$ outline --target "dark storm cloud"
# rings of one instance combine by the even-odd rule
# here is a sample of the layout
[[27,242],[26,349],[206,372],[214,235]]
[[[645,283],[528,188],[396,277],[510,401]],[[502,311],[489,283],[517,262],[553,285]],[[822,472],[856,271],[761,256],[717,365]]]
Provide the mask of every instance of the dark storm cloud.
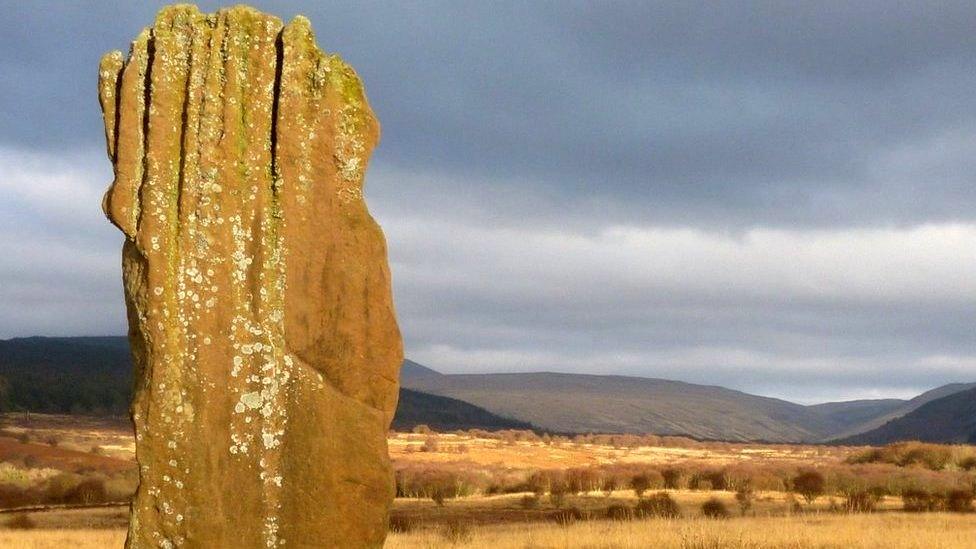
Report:
[[[974,239],[976,234],[976,7],[969,2],[684,2],[382,3],[254,2],[288,20],[299,12],[309,16],[324,49],[340,52],[361,74],[384,133],[371,165],[367,195],[389,237],[398,305],[409,354],[448,370],[542,369],[628,373],[717,383],[800,398],[906,393],[947,381],[976,378]],[[0,335],[120,333],[124,324],[117,270],[119,237],[97,210],[98,199],[109,178],[95,93],[97,59],[106,51],[123,48],[152,18],[159,4],[35,2],[7,5],[0,26],[0,301]]]
[[[490,179],[529,178],[534,186],[555,188],[566,204],[600,195],[635,222],[749,224],[900,223],[970,217],[976,203],[971,174],[976,107],[976,10],[968,3],[819,2],[815,3],[583,3],[428,3],[396,6],[368,3],[339,7],[314,3],[257,3],[288,18],[299,11],[309,14],[325,47],[344,53],[363,75],[385,131],[376,163],[411,170]],[[4,76],[0,88],[7,105],[0,139],[9,144],[48,148],[98,146],[98,122],[91,95],[94,60],[101,52],[123,46],[153,15],[155,5],[130,3],[92,5],[56,3],[15,5],[0,38]],[[905,178],[887,156],[902,149],[953,146],[944,140],[962,140],[968,154],[921,180]],[[961,178],[944,173],[960,163],[965,169]]]

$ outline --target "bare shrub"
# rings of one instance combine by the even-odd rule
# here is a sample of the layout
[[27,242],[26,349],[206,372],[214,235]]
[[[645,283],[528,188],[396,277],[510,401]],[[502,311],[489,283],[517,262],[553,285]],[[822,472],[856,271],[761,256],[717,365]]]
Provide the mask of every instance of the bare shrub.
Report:
[[35,491],[29,490],[13,484],[0,484],[0,508],[11,508],[20,507],[37,503],[41,500],[40,495]]
[[729,517],[729,512],[725,504],[720,500],[713,497],[702,504],[701,511],[705,517],[713,519],[724,519]]
[[625,505],[619,504],[613,504],[608,507],[606,511],[606,517],[611,520],[630,520],[634,518],[634,510]]
[[785,499],[785,503],[787,504],[790,513],[801,513],[803,509],[800,503],[792,493],[788,493]]
[[933,511],[938,508],[938,498],[934,497],[932,493],[921,489],[907,489],[902,492],[903,509],[908,512],[924,512]]
[[106,492],[104,480],[91,478],[84,480],[65,493],[64,499],[64,503],[75,504],[89,505],[97,503],[104,503],[106,500]]
[[679,518],[681,514],[680,508],[675,500],[667,492],[659,492],[639,501],[634,508],[635,516],[642,518],[665,518],[672,519]]
[[523,496],[520,500],[520,504],[523,509],[535,509],[539,507],[540,503],[540,498],[534,494],[532,495],[527,495]]
[[420,450],[423,452],[437,453],[439,449],[439,445],[437,439],[433,436],[428,436],[425,440]]
[[5,526],[10,529],[19,530],[28,530],[35,529],[37,526],[34,520],[26,513],[19,513],[6,522]]
[[845,510],[849,513],[859,514],[862,513],[870,513],[874,511],[878,498],[873,494],[867,491],[857,491],[847,494],[845,501]]
[[576,494],[581,493],[587,493],[596,490],[600,487],[599,477],[593,468],[571,468],[565,472],[564,476],[570,493]]
[[735,498],[740,510],[740,513],[743,517],[752,508],[755,496],[755,494],[751,487],[747,485],[743,485],[736,491]]
[[953,461],[953,450],[951,446],[911,441],[890,444],[880,448],[873,448],[847,458],[849,463],[887,463],[904,467],[916,465],[922,466],[932,470],[942,470]]
[[557,508],[562,506],[565,500],[565,497],[569,490],[568,484],[561,478],[551,480],[549,491],[550,502]]
[[544,473],[540,471],[534,471],[526,481],[525,486],[527,490],[533,492],[538,497],[540,497],[548,491],[549,483],[549,477]]
[[638,498],[642,497],[644,493],[650,486],[650,478],[644,473],[636,475],[631,479],[630,485],[636,494]]
[[672,468],[662,469],[660,473],[663,478],[663,484],[665,489],[669,489],[671,490],[679,488],[681,477],[681,472],[677,469]]
[[946,496],[946,508],[948,511],[962,513],[968,513],[973,511],[973,505],[974,493],[968,490],[961,490],[957,489],[949,492]]
[[416,528],[416,521],[412,517],[401,515],[391,515],[389,521],[389,531],[393,533],[408,533],[412,531]]
[[688,488],[692,490],[710,491],[711,490],[726,490],[728,486],[728,479],[724,471],[710,470],[694,472],[688,479]]
[[585,520],[586,516],[578,507],[571,507],[564,509],[560,509],[552,514],[552,520],[561,525],[568,525]]
[[826,481],[823,475],[817,471],[806,471],[802,472],[792,479],[792,483],[793,489],[805,499],[808,504],[812,504],[819,496],[824,494],[826,487]]

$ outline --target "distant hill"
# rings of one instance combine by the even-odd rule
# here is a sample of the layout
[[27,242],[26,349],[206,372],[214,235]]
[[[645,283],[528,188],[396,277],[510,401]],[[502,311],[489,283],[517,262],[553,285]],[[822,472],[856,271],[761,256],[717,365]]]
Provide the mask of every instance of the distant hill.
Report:
[[496,414],[529,422],[542,428],[565,432],[624,432],[684,435],[705,439],[738,440],[759,440],[785,442],[817,440],[842,427],[837,421],[807,407],[777,399],[762,397],[718,387],[647,378],[553,373],[513,373],[509,374],[465,374],[401,378],[405,387],[460,399],[482,407]]
[[481,408],[460,400],[425,393],[408,389],[401,389],[398,406],[393,423],[393,430],[408,431],[417,425],[424,424],[439,432],[462,429],[500,430],[505,429],[534,429],[531,424],[501,417]]
[[[107,415],[126,415],[131,393],[132,371],[128,340],[124,337],[30,337],[0,341],[0,411],[27,410],[38,412]],[[419,424],[425,424],[437,430],[449,430],[479,428],[488,430],[533,428],[530,424],[504,418],[473,405],[454,399],[405,389],[400,392],[400,402],[393,424],[396,429],[408,430]],[[403,365],[404,374],[413,378],[434,377],[442,374],[408,360]]]
[[[684,435],[702,439],[783,442],[817,442],[849,437],[872,430],[944,396],[975,388],[976,384],[953,384],[935,389],[910,400],[866,400],[805,406],[777,399],[758,396],[721,387],[636,377],[551,373],[472,374],[444,374],[405,359],[401,375],[403,389],[395,423],[404,429],[422,423],[441,429],[474,428],[529,428],[529,424],[555,432],[616,432]],[[0,410],[25,409],[41,412],[102,414],[125,414],[130,396],[131,370],[127,339],[121,337],[46,338],[38,337],[0,341]]]
[[639,377],[549,373],[410,375],[405,371],[401,381],[403,386],[435,394],[453,397],[482,407],[496,414],[530,422],[541,428],[565,432],[627,432],[684,435],[702,439],[783,442],[823,442],[867,430],[908,413],[934,398],[959,391],[976,384],[954,384],[935,389],[909,401],[891,399],[838,402],[807,406],[718,387]]
[[928,403],[953,394],[976,388],[976,383],[954,383],[941,386],[926,392],[899,405],[885,412],[872,417],[866,418],[862,421],[855,423],[835,434],[833,438],[838,439],[848,438],[877,429],[893,420],[907,415]]
[[401,379],[405,378],[412,379],[418,379],[443,376],[444,375],[432,369],[417,363],[408,359],[405,359],[402,364],[401,371]]
[[899,441],[916,440],[927,442],[956,443],[976,443],[976,387],[959,392],[954,392],[923,404],[902,417],[896,418],[873,430],[838,441],[847,444],[870,445],[881,445]]
[[852,431],[863,428],[864,425],[873,423],[877,418],[895,413],[909,401],[898,399],[878,399],[876,400],[861,400],[826,403],[808,406],[810,409],[819,413],[827,420],[838,425],[844,425],[844,431]]

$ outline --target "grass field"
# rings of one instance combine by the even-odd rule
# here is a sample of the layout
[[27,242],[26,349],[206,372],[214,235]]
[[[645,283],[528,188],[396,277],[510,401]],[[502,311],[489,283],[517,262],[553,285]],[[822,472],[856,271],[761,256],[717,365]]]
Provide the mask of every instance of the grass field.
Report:
[[[971,506],[961,512],[904,513],[906,489],[921,488],[934,495],[976,488],[976,448],[964,446],[911,446],[876,450],[891,459],[867,462],[858,460],[869,448],[701,442],[675,437],[619,437],[615,435],[590,435],[572,438],[540,436],[527,432],[391,433],[388,442],[397,477],[398,497],[394,503],[388,548],[486,547],[496,549],[675,547],[692,549],[721,548],[976,548],[976,516]],[[126,501],[136,483],[133,445],[125,421],[11,414],[0,424],[0,509],[0,548],[107,548],[123,546],[128,509],[124,504],[81,508],[70,487],[95,480],[106,488],[91,504]],[[608,519],[614,509],[632,513],[640,500],[635,489],[638,476],[646,481],[645,498],[667,490],[681,518]],[[797,473],[817,470],[826,485],[810,504],[791,485]],[[873,514],[847,513],[850,494],[870,495]],[[729,519],[707,519],[703,514],[703,503],[715,499],[727,509]],[[27,515],[26,529],[10,529],[8,522]],[[928,511],[950,509],[947,498]],[[749,506],[740,506],[742,493],[749,493]],[[673,485],[667,485],[666,473],[678,475]]]
[[942,515],[921,516],[893,513],[869,515],[820,516],[814,515],[762,518],[738,518],[726,520],[684,519],[675,520],[599,521],[584,522],[566,526],[547,524],[504,525],[456,532],[445,529],[391,535],[386,545],[390,549],[436,548],[453,545],[464,547],[487,547],[493,549],[564,548],[611,549],[634,549],[652,547],[663,549],[699,549],[818,548],[952,549],[972,548],[976,539],[976,519],[970,516]]
[[[516,524],[458,529],[428,529],[402,534],[391,534],[385,546],[390,549],[433,549],[445,547],[462,547],[502,549],[584,548],[589,549],[634,549],[652,547],[663,549],[829,549],[863,548],[892,549],[971,549],[976,539],[976,517],[961,515],[911,515],[900,512],[868,515],[813,515],[761,518],[738,518],[723,520],[685,519],[681,520],[593,521],[564,526],[549,524]],[[0,547],[31,549],[103,549],[122,546],[125,535],[123,529],[75,529],[59,530],[0,531]]]

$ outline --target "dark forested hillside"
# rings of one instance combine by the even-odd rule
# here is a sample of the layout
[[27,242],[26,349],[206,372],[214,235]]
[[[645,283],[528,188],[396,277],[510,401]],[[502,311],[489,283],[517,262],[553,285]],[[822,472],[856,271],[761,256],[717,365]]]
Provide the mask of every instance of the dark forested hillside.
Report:
[[0,400],[0,409],[58,413],[123,414],[127,409],[131,391],[131,360],[125,338],[54,338],[32,337],[0,341],[0,378],[2,385]]
[[876,429],[841,440],[846,444],[880,445],[899,441],[914,440],[926,442],[955,443],[976,443],[976,389],[961,391],[926,403],[902,417],[894,419]]
[[[127,412],[132,380],[131,361],[127,339],[123,337],[84,337],[62,338],[32,337],[0,341],[0,411],[28,410],[35,412],[99,415],[121,415]],[[478,428],[490,430],[531,428],[530,424],[504,418],[460,400],[403,389],[400,395],[400,402],[393,424],[395,429],[409,429],[421,423],[442,430]],[[440,376],[438,372],[407,360],[404,364],[404,375],[411,377]]]
[[456,399],[434,395],[408,389],[401,389],[398,406],[393,423],[393,430],[406,431],[420,424],[424,424],[438,431],[445,431],[475,428],[489,430],[514,429],[533,429],[531,424],[505,418],[491,413],[484,409]]

